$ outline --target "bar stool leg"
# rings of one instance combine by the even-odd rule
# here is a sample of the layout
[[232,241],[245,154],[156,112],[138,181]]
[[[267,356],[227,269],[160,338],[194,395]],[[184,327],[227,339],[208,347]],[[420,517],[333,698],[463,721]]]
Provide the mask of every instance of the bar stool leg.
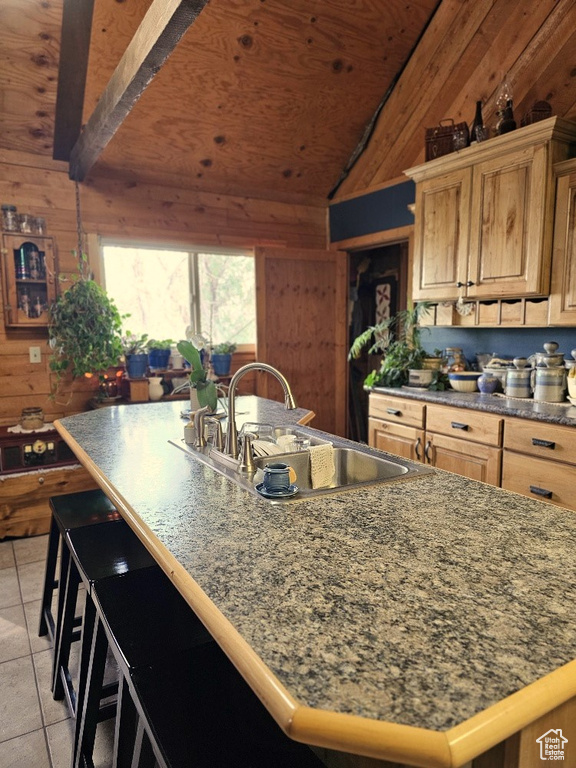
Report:
[[61,676],[61,669],[68,670],[78,588],[80,583],[80,576],[76,567],[69,556],[65,556],[64,552],[67,548],[63,546],[60,593],[62,591],[62,608],[58,608],[59,614],[57,624],[57,635],[55,641],[55,647],[52,678],[52,691],[54,700],[61,700],[64,696],[64,688]]
[[156,764],[155,757],[150,740],[145,730],[142,720],[139,718],[134,745],[134,750],[131,768],[155,768]]
[[131,768],[136,734],[138,717],[135,705],[130,694],[128,683],[123,675],[121,675],[118,694],[117,705],[117,712],[115,725],[114,746],[113,764],[112,768]]
[[40,620],[38,635],[43,636],[50,633],[51,638],[54,642],[55,625],[51,607],[54,590],[58,583],[55,578],[58,550],[60,535],[55,519],[52,517],[49,535],[44,583],[41,605]]
[[[82,702],[77,711],[72,768],[84,768],[84,765],[92,765],[92,756],[99,715],[100,699],[103,683],[108,645],[106,636],[101,622],[96,618],[93,624],[90,647],[89,662],[85,673],[81,672],[81,677],[85,682],[82,695],[78,695]],[[84,661],[86,655],[83,651],[82,655]],[[91,601],[87,599],[87,606]]]

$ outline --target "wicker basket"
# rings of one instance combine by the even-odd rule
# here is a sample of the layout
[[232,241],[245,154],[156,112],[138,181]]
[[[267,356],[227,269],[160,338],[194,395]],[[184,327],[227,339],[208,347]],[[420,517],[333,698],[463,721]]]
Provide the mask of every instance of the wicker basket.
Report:
[[426,161],[434,159],[443,156],[452,152],[456,149],[454,137],[460,135],[463,139],[463,146],[468,146],[469,142],[469,131],[467,123],[463,122],[455,124],[452,118],[441,120],[439,125],[433,128],[426,129],[425,136],[425,157]]

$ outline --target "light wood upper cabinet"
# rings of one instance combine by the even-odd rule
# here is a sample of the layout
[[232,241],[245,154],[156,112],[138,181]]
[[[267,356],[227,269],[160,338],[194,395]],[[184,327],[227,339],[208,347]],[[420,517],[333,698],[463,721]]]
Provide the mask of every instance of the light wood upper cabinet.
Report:
[[549,305],[549,325],[576,325],[576,160],[570,160],[556,166],[555,170],[558,178],[557,185],[556,209],[554,233],[552,284]]
[[549,295],[555,193],[553,171],[554,163],[570,157],[571,144],[576,138],[576,125],[558,117],[540,122],[405,171],[416,183],[416,197],[413,296],[415,300],[453,300],[461,296],[471,299],[506,298]]

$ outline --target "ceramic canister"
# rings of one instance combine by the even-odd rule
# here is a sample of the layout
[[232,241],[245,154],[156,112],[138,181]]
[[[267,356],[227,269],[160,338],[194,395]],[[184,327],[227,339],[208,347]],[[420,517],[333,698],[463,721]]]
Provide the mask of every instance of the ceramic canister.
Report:
[[534,392],[534,400],[548,402],[562,402],[564,399],[564,394],[566,386],[566,372],[565,368],[555,367],[557,368],[537,368],[532,371],[531,380]]
[[532,394],[531,384],[531,369],[509,369],[506,374],[505,387],[505,393],[507,397],[527,398]]

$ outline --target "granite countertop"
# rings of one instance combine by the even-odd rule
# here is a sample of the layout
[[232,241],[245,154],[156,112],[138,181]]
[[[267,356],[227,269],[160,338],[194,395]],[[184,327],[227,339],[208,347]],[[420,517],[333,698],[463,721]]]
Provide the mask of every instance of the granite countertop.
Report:
[[500,414],[504,416],[517,417],[557,424],[576,427],[576,407],[567,401],[560,403],[537,402],[532,399],[510,398],[500,394],[460,393],[453,390],[438,392],[413,388],[405,386],[396,388],[388,387],[378,387],[366,388],[367,391],[456,407]]
[[[182,436],[179,404],[163,403],[87,412],[58,421],[57,426],[101,485],[137,519],[162,554],[183,566],[191,582],[178,584],[193,605],[198,587],[250,647],[284,690],[301,706],[445,733],[576,658],[576,514],[439,470],[419,478],[330,495],[292,505],[274,505],[250,494],[167,442]],[[286,412],[280,404],[260,400],[255,413],[252,398],[238,398],[237,423],[255,420],[288,424],[305,418],[306,411]],[[380,756],[391,759],[383,737]],[[493,719],[485,738],[493,737]],[[511,706],[501,716],[510,717]]]

